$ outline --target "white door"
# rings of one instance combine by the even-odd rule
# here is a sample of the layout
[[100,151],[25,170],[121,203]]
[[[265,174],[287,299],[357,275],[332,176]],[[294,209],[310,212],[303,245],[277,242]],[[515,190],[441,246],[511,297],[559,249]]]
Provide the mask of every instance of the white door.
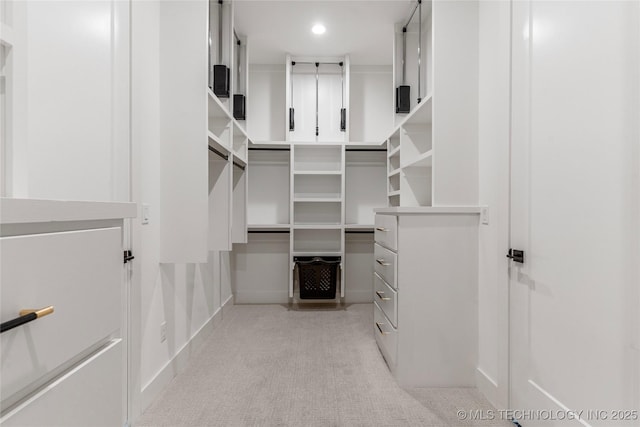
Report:
[[512,6],[512,137],[511,248],[525,250],[525,263],[510,262],[510,294],[511,408],[522,426],[549,425],[640,426],[638,410],[640,399],[639,363],[640,227],[639,145],[640,117],[640,7],[637,1],[559,2],[539,1],[513,1]]

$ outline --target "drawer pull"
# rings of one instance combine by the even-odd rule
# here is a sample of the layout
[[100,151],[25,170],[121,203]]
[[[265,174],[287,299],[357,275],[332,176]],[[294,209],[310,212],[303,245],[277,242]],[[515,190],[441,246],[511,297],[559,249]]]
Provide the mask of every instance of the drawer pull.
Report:
[[383,301],[388,301],[392,298],[386,297],[384,297],[384,292],[379,291],[375,291],[376,295]]
[[376,262],[381,265],[383,266],[387,266],[391,265],[391,263],[385,262],[386,261],[382,258],[380,259],[376,259]]
[[382,335],[387,335],[390,333],[385,331],[382,328],[380,323],[379,322],[375,322],[376,325],[378,329]]
[[378,231],[385,232],[389,231],[389,229],[382,227],[376,227],[377,232]]
[[50,306],[40,309],[26,309],[20,310],[19,315],[17,318],[4,322],[0,326],[0,333],[7,331],[37,319],[44,316],[48,315],[54,312],[54,306]]

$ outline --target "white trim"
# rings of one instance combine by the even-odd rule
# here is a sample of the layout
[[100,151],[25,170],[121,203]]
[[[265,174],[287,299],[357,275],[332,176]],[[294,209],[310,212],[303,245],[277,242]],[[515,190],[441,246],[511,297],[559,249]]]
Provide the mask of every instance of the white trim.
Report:
[[411,214],[480,214],[480,206],[434,206],[432,207],[399,207],[377,208],[373,211],[378,214],[396,215]]
[[228,310],[233,296],[230,296],[221,307],[216,310],[212,316],[191,338],[176,354],[142,389],[141,396],[141,415],[145,411],[171,381],[177,375],[183,372],[188,366],[192,356],[204,343],[213,330],[218,327],[224,315]]
[[498,383],[479,367],[476,367],[476,386],[478,389],[496,409],[507,409],[500,406],[499,392],[499,388]]

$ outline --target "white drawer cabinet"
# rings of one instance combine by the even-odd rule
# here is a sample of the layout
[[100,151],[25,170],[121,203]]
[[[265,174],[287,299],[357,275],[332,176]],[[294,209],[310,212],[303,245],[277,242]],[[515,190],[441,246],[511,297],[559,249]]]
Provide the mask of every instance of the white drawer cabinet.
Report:
[[[379,347],[392,373],[402,387],[455,387],[474,386],[477,360],[477,292],[478,257],[478,209],[472,208],[418,208],[387,208],[376,210],[376,225],[392,231],[394,239],[389,240],[390,232],[377,232],[374,262],[374,333]],[[380,266],[379,258],[384,258],[384,263],[393,265]],[[391,250],[395,243],[396,250]]]
[[53,313],[3,332],[0,336],[1,365],[0,370],[0,425],[5,426],[118,426],[126,422],[126,381],[124,319],[124,300],[123,231],[124,219],[135,216],[136,206],[130,203],[84,202],[2,199],[0,221],[0,320],[4,323],[20,316],[20,311],[53,306]]

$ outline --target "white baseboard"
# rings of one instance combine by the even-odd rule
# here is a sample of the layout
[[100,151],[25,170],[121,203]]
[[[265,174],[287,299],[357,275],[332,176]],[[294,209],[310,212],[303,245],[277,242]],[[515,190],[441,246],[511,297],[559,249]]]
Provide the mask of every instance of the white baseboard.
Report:
[[499,397],[499,388],[497,383],[488,375],[480,368],[476,368],[476,384],[478,389],[496,409],[507,409],[502,407]]
[[191,338],[176,354],[143,388],[141,392],[142,414],[171,381],[177,375],[183,372],[189,364],[192,354],[200,348],[211,333],[220,323],[224,315],[232,305],[233,297],[231,296],[223,303],[222,307],[217,309],[212,316]]

